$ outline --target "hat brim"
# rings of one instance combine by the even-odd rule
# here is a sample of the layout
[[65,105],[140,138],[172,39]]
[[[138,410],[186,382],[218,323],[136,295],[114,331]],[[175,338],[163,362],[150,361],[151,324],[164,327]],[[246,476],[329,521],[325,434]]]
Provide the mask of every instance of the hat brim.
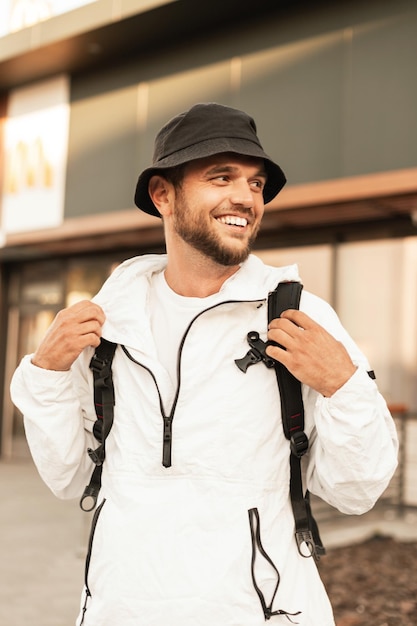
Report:
[[232,153],[264,159],[267,177],[263,193],[265,204],[271,201],[280,191],[286,183],[286,177],[281,169],[263,150],[259,145],[246,139],[228,138],[215,138],[189,146],[162,159],[157,163],[143,171],[138,178],[134,199],[136,206],[144,212],[157,217],[161,217],[156,207],[149,196],[148,187],[150,178],[162,170],[180,165],[195,160],[223,153]]

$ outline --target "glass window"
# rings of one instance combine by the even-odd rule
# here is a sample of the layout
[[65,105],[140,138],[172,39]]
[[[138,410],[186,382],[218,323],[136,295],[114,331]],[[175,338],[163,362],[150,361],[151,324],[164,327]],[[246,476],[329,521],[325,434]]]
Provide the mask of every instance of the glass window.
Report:
[[69,306],[81,300],[90,299],[97,293],[113,268],[112,260],[106,259],[93,260],[85,259],[80,260],[72,260],[69,262],[66,281],[66,306]]
[[52,261],[26,264],[22,268],[20,283],[20,305],[26,305],[53,306],[61,307],[63,300],[63,266],[62,262]]
[[259,257],[267,264],[274,266],[281,266],[297,264],[299,271],[301,280],[305,288],[331,303],[333,299],[332,286],[332,274],[333,248],[329,245],[320,245],[316,246],[292,247],[280,249],[274,249],[258,250],[254,253]]
[[343,244],[339,247],[337,268],[338,304],[337,309],[342,321],[357,343],[367,356],[377,376],[378,386],[389,403],[405,403],[412,411],[416,410],[417,402],[416,388],[417,352],[417,236],[404,239],[391,239]]

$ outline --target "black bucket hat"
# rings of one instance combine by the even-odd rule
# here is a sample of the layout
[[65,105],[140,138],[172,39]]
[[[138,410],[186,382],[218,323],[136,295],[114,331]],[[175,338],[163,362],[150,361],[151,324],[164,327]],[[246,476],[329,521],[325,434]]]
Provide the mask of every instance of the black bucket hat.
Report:
[[188,110],[171,119],[156,135],[152,166],[144,170],[139,176],[134,199],[137,206],[146,213],[161,217],[148,192],[149,179],[163,169],[174,167],[197,159],[228,152],[264,159],[267,176],[267,180],[263,194],[265,203],[270,202],[279,192],[286,183],[285,175],[281,169],[264,151],[256,133],[256,126],[252,117],[239,110],[215,103],[198,103]]

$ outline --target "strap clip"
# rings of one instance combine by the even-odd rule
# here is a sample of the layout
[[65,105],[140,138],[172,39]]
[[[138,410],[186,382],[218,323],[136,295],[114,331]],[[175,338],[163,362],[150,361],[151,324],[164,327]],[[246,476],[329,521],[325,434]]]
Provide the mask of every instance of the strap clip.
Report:
[[111,382],[109,385],[109,381],[111,374],[111,362],[108,360],[103,360],[98,357],[94,354],[90,362],[90,368],[94,374],[94,384],[96,388],[107,388],[111,389]]
[[307,437],[304,431],[298,431],[293,434],[290,439],[290,445],[292,454],[296,456],[297,458],[301,458],[308,450],[309,442]]
[[316,551],[316,545],[311,531],[307,529],[297,530],[296,529],[295,536],[299,554],[304,558],[308,558],[315,555]]
[[100,447],[95,450],[91,449],[93,448],[88,448],[87,452],[90,458],[94,463],[97,466],[101,466],[103,463],[103,456],[104,455],[100,454],[101,448],[101,447]]
[[246,373],[248,367],[261,361],[269,368],[274,367],[275,361],[266,354],[266,349],[269,344],[261,339],[258,332],[254,331],[250,331],[247,335],[247,340],[251,348],[243,358],[235,359],[236,364],[242,372]]
[[80,500],[80,507],[83,511],[88,512],[92,511],[96,507],[99,491],[99,487],[94,486],[90,484],[86,487],[82,496]]
[[321,556],[325,555],[326,552],[323,546],[315,541],[311,530],[304,529],[302,530],[296,530],[295,535],[298,551],[300,555],[304,558],[308,558],[313,557],[317,564]]

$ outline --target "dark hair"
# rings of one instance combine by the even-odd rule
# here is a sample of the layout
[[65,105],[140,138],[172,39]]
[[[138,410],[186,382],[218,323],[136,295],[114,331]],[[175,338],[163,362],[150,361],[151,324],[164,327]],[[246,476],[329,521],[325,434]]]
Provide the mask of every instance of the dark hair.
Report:
[[169,168],[163,169],[160,173],[160,175],[173,185],[175,189],[180,188],[184,178],[185,173],[186,163],[185,163]]

